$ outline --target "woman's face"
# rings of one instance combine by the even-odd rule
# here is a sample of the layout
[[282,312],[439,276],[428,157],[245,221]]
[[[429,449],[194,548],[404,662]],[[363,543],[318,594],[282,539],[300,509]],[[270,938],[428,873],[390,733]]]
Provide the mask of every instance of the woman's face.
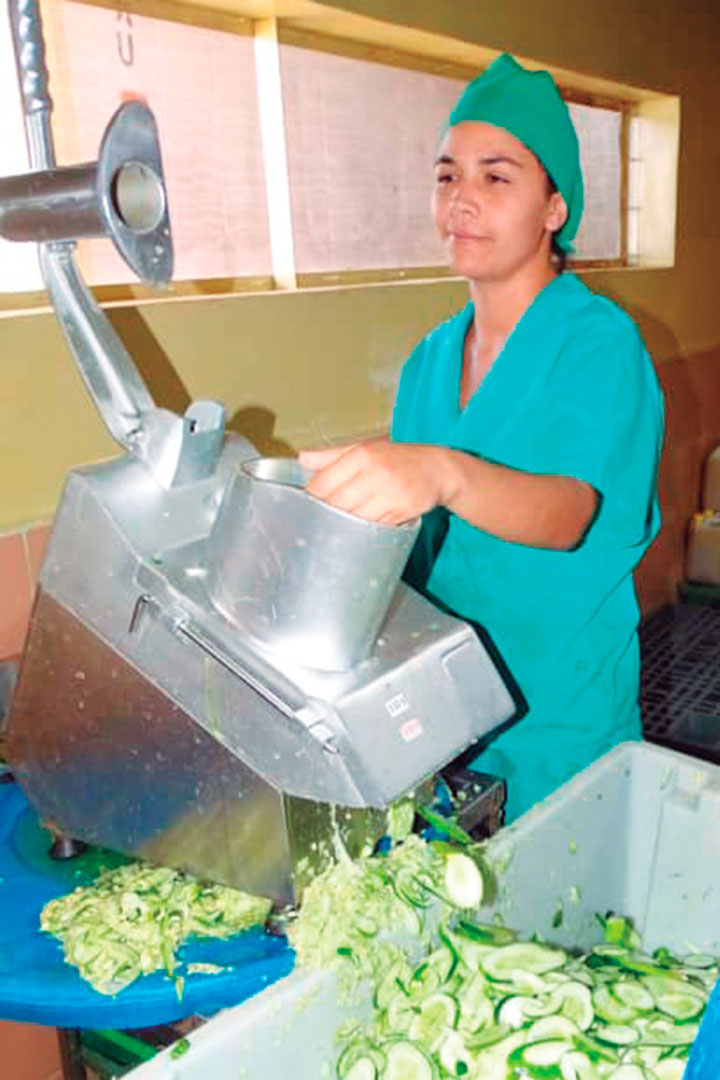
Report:
[[564,223],[567,211],[562,195],[550,192],[547,175],[534,154],[512,135],[503,129],[487,123],[466,122],[451,127],[443,139],[435,166],[435,181],[432,205],[435,223],[454,273],[480,283],[507,280],[519,271],[533,264],[548,267],[552,233]]

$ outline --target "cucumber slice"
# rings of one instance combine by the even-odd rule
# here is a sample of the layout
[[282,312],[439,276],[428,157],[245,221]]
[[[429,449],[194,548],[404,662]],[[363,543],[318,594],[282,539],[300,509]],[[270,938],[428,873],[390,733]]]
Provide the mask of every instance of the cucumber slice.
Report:
[[564,1055],[572,1051],[573,1047],[566,1039],[551,1039],[539,1042],[522,1044],[508,1056],[508,1065],[516,1069],[527,1068],[533,1077],[553,1077],[561,1075],[559,1066]]
[[400,1040],[391,1044],[388,1050],[385,1066],[382,1073],[382,1080],[437,1080],[437,1070],[431,1058],[426,1055],[422,1049],[409,1042]]
[[541,1018],[537,1020],[532,1024],[527,1032],[527,1039],[531,1042],[544,1041],[552,1039],[564,1039],[573,1044],[574,1037],[579,1033],[579,1028],[570,1020],[561,1016],[555,1015]]
[[505,999],[498,1010],[498,1023],[517,1029],[522,1027],[530,1020],[541,1016],[545,1016],[552,1011],[552,1007],[548,1002],[525,996],[518,995]]
[[660,997],[676,993],[692,992],[694,988],[692,984],[681,978],[668,974],[659,974],[655,975],[647,975],[642,979],[642,983],[657,1002]]
[[475,1032],[492,1024],[494,1019],[494,1009],[493,1004],[487,994],[487,984],[485,978],[478,972],[463,985],[460,1001],[460,1013],[459,1026],[469,1032]]
[[460,921],[456,930],[457,934],[468,938],[481,944],[491,945],[497,947],[514,942],[518,935],[511,929],[497,925],[478,923],[469,923],[465,921]]
[[669,1058],[658,1062],[654,1068],[654,1074],[655,1080],[682,1080],[687,1064],[687,1060],[676,1058]]
[[676,1022],[683,1022],[695,1018],[705,1009],[705,999],[692,993],[676,992],[657,996],[657,1005],[660,1010],[673,1018]]
[[[377,1051],[367,1038],[360,1036],[349,1043],[342,1052],[337,1064],[337,1077],[341,1080],[349,1080],[351,1072],[357,1063],[369,1060],[375,1069],[373,1076],[377,1075],[377,1071],[384,1063],[384,1056]],[[362,1071],[357,1078],[353,1076],[352,1080],[362,1080]]]
[[398,992],[388,1005],[386,1014],[388,1026],[392,1034],[401,1035],[407,1034],[412,1023],[418,1011],[405,994]]
[[407,988],[409,996],[414,1000],[418,1002],[439,991],[442,983],[441,977],[436,967],[423,961],[414,971]]
[[[447,945],[443,945],[431,952],[426,961],[428,965],[436,970],[439,977],[440,985],[446,983],[453,973],[457,963],[458,955],[454,948],[451,948]],[[447,934],[444,940],[449,941]],[[440,934],[442,938],[442,930]]]
[[717,964],[717,958],[708,954],[700,953],[692,953],[683,957],[682,962],[684,967],[695,969],[706,969],[715,967]]
[[400,993],[406,993],[405,982],[407,978],[407,965],[400,961],[393,964],[379,982],[375,995],[375,1003],[379,1009],[387,1009],[391,1001]]
[[355,1062],[345,1074],[344,1080],[376,1080],[377,1076],[377,1070],[374,1061],[368,1057],[362,1057]]
[[595,1019],[591,991],[587,986],[577,981],[572,980],[560,984],[553,990],[550,999],[554,1010],[574,1023],[581,1030],[587,1030]]
[[585,1053],[594,1063],[601,1062],[617,1063],[619,1059],[616,1050],[609,1045],[601,1043],[591,1035],[586,1032],[583,1032],[574,1038],[575,1049]]
[[612,993],[618,1001],[636,1012],[648,1012],[653,1010],[655,1006],[655,1000],[648,990],[637,981],[619,980],[612,985]]
[[688,1046],[693,1043],[699,1030],[699,1025],[695,1023],[674,1024],[664,1019],[654,1019],[646,1022],[642,1029],[643,1042],[648,1045],[675,1047]]
[[649,1080],[647,1072],[640,1066],[633,1064],[622,1064],[609,1074],[609,1080]]
[[460,853],[452,853],[445,859],[444,882],[448,897],[452,904],[459,909],[475,909],[480,905],[483,895],[483,881],[482,876],[475,862],[467,855]]
[[498,948],[484,958],[483,967],[488,976],[497,981],[506,981],[512,978],[512,971],[520,970],[540,975],[563,966],[567,959],[567,955],[563,950],[541,945],[533,942],[516,942],[509,945]]
[[617,998],[609,985],[600,985],[591,995],[592,1004],[597,1015],[603,1020],[613,1024],[625,1024],[634,1022],[639,1014],[638,1010],[624,1003]]
[[448,1031],[453,1029],[457,1020],[458,1012],[458,1004],[453,998],[446,994],[438,993],[426,999],[422,1004],[419,1012],[413,1019],[409,1029],[409,1037],[423,1044],[428,1050],[433,1051],[438,1047],[445,1037]]
[[467,1076],[474,1065],[473,1057],[460,1034],[456,1031],[452,1031],[446,1037],[440,1047],[438,1056],[443,1069],[452,1076]]
[[598,1040],[617,1046],[628,1046],[632,1045],[640,1040],[640,1033],[634,1026],[621,1024],[607,1024],[597,1028],[594,1033]]
[[511,981],[519,993],[530,996],[543,994],[547,992],[548,986],[545,978],[528,971],[518,969],[511,972]]
[[498,1024],[484,1029],[474,1034],[468,1036],[467,1045],[474,1053],[478,1053],[495,1045],[508,1038],[510,1031],[509,1027],[501,1024]]
[[599,1080],[599,1073],[590,1059],[587,1055],[579,1051],[570,1051],[561,1057],[560,1066],[562,1080]]

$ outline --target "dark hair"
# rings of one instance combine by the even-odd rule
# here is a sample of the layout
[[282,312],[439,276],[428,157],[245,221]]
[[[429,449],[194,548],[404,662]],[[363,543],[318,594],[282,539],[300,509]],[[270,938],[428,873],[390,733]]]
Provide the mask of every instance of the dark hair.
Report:
[[[558,274],[562,273],[566,267],[568,256],[566,251],[562,248],[558,242],[557,237],[560,230],[556,230],[553,234],[551,240],[551,264]],[[548,194],[552,195],[558,192],[558,188],[544,165],[541,164],[547,180]]]

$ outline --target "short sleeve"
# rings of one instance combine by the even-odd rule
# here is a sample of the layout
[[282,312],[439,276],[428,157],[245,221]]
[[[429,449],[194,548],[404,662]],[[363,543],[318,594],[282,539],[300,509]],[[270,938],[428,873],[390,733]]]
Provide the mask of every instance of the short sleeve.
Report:
[[600,301],[593,316],[584,320],[582,327],[564,342],[549,373],[544,399],[546,412],[538,420],[532,453],[535,472],[572,476],[591,484],[602,498],[596,522],[629,545],[649,542],[659,526],[656,483],[663,428],[662,397],[650,358],[634,323],[613,307],[609,312]]

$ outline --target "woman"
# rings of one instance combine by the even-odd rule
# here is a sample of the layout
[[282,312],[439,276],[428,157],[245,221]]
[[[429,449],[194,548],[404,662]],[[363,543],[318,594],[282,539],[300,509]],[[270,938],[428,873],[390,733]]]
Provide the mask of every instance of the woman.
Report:
[[394,523],[425,515],[412,567],[428,595],[460,615],[486,627],[525,697],[527,715],[502,733],[475,760],[473,767],[505,777],[508,783],[508,822],[620,740],[639,737],[637,611],[631,573],[658,529],[656,475],[662,432],[662,402],[653,369],[634,323],[610,301],[593,295],[575,276],[561,272],[582,214],[583,192],[577,138],[567,109],[548,73],[527,71],[505,54],[467,88],[451,114],[435,164],[434,219],[453,271],[469,280],[470,303],[421,342],[404,367],[394,412],[391,438],[303,453],[300,459],[315,472],[308,491],[334,505],[371,520]]

